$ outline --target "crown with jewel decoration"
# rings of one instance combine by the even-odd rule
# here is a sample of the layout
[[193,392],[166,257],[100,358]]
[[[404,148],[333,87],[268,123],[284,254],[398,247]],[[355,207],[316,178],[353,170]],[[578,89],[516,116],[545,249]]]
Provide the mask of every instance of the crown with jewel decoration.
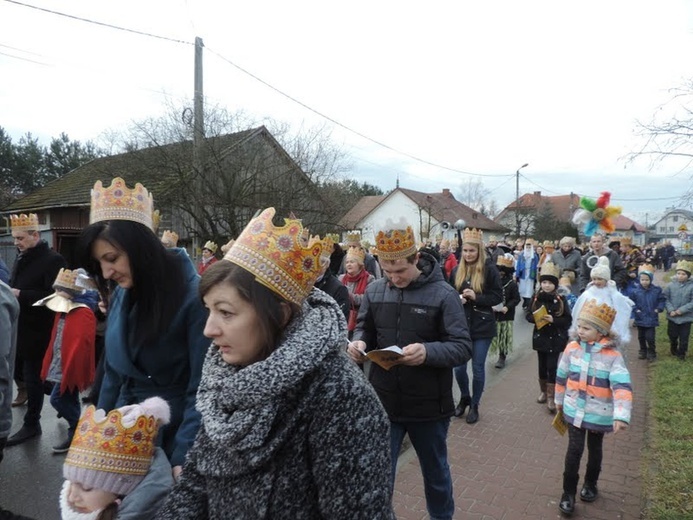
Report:
[[110,187],[104,188],[101,181],[96,182],[91,192],[90,224],[103,221],[116,220],[125,220],[138,222],[154,230],[154,224],[153,197],[142,184],[136,183],[134,189],[129,189],[122,178],[117,177],[112,180]]
[[483,234],[482,230],[474,228],[465,228],[463,231],[463,243],[479,244],[483,245]]
[[67,480],[87,484],[91,487],[106,490],[118,495],[126,495],[142,481],[150,468],[155,449],[159,424],[168,422],[166,415],[168,406],[166,402],[158,398],[152,398],[163,402],[162,414],[164,419],[154,414],[140,412],[140,405],[129,406],[114,410],[107,414],[102,410],[98,410],[92,405],[86,408],[78,424],[63,467],[63,474]]
[[14,231],[37,231],[39,228],[39,222],[37,214],[33,213],[27,214],[14,214],[10,215],[10,219],[11,229]]
[[591,299],[584,304],[580,311],[578,318],[591,324],[604,333],[608,333],[610,330],[616,315],[616,310],[605,303],[598,304],[596,299]]
[[223,258],[245,269],[255,276],[256,280],[289,301],[300,305],[310,292],[316,280],[321,274],[321,257],[324,246],[322,240],[318,236],[308,237],[304,234],[304,229],[300,220],[285,218],[283,226],[276,227],[271,220],[275,214],[275,208],[268,208],[252,219]]
[[165,230],[162,235],[161,240],[165,247],[169,248],[173,248],[177,246],[178,238],[179,240],[179,235],[174,231],[169,230]]
[[375,238],[375,252],[380,260],[387,260],[391,261],[410,257],[418,252],[412,227],[407,224],[402,218],[397,224],[388,219],[383,230],[378,232]]

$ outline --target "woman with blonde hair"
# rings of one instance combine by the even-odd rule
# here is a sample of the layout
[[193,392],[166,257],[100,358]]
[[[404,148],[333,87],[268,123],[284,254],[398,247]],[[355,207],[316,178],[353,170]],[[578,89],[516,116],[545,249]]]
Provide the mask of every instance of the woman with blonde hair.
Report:
[[455,411],[455,417],[461,417],[469,406],[466,422],[470,424],[477,422],[479,418],[479,405],[485,382],[485,363],[490,345],[496,334],[496,322],[493,307],[503,301],[503,294],[499,272],[491,259],[487,257],[481,230],[465,228],[463,234],[463,242],[460,263],[453,271],[451,277],[452,285],[458,290],[464,308],[472,343],[472,392],[470,397],[469,381],[466,364],[455,367],[454,372],[462,396]]
[[365,270],[365,250],[357,247],[350,247],[346,254],[345,268],[346,272],[339,276],[339,280],[349,291],[350,308],[347,325],[348,331],[348,337],[351,341],[356,325],[356,320],[363,296],[367,286],[375,280],[374,276]]
[[551,256],[552,263],[559,267],[559,277],[566,277],[571,281],[570,290],[573,295],[579,295],[579,284],[577,279],[581,268],[582,256],[580,251],[575,247],[576,243],[574,237],[566,236],[559,241],[559,249],[554,252]]

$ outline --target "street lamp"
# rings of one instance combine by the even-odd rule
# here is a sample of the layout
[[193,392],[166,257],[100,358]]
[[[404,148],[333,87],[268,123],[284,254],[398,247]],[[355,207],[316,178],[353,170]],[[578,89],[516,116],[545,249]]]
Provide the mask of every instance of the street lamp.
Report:
[[461,234],[466,225],[465,219],[460,218],[454,223],[454,227],[456,230],[458,242],[457,247],[455,253],[457,257],[458,261],[460,260],[461,254],[462,242],[462,238]]
[[520,226],[519,203],[519,182],[520,170],[528,166],[527,162],[517,169],[516,174],[516,206],[515,210],[516,230],[516,238],[519,238],[520,234]]

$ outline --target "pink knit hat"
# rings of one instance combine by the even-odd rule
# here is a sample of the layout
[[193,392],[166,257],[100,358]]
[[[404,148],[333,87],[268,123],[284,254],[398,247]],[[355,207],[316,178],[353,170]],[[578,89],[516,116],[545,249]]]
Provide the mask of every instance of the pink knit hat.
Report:
[[66,480],[79,483],[86,487],[103,490],[119,495],[127,495],[143,480],[151,465],[159,426],[170,422],[170,408],[166,401],[158,397],[152,397],[139,404],[121,407],[108,413],[90,406],[85,410],[79,422],[63,467],[63,475]]

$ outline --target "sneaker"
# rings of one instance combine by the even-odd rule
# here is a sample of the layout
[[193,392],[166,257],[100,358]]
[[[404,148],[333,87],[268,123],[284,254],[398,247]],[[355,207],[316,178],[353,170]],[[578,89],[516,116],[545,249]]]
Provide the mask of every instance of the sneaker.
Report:
[[68,452],[71,444],[72,439],[68,438],[63,442],[59,444],[52,447],[52,452],[55,454],[63,454]]

